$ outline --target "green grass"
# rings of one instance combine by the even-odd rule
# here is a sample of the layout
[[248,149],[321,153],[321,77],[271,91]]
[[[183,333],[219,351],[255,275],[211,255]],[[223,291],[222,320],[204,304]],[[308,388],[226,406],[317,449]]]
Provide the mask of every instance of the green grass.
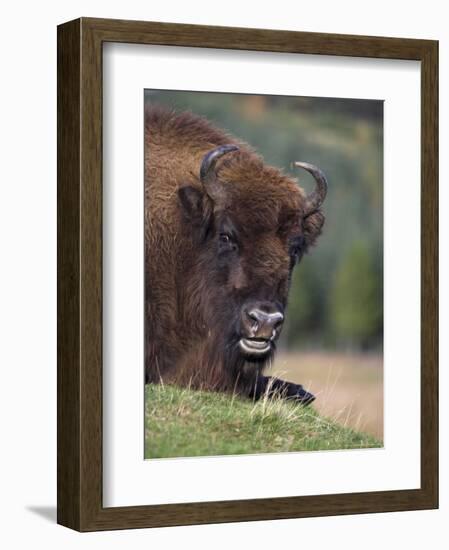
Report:
[[382,447],[382,443],[371,436],[347,428],[319,415],[312,407],[304,407],[278,399],[263,399],[257,402],[231,395],[186,389],[165,385],[147,385],[145,392],[145,458],[182,457],[304,451]]

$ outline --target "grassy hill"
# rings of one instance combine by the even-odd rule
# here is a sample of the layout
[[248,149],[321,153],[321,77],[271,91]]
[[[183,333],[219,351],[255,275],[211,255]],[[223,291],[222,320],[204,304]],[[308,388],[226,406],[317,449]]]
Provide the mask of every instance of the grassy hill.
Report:
[[311,407],[304,407],[278,399],[264,399],[257,402],[235,396],[161,385],[147,385],[145,391],[145,458],[154,458],[247,454],[278,452],[347,449],[375,447],[381,447],[382,443],[368,435],[351,430],[321,416]]

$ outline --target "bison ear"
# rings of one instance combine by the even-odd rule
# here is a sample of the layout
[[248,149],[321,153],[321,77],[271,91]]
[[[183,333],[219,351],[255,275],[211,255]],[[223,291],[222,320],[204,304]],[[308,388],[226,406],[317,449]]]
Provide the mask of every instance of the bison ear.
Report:
[[198,189],[192,186],[185,186],[178,189],[178,194],[184,213],[188,220],[196,224],[201,223],[203,218],[203,193]]
[[317,239],[321,233],[324,223],[325,219],[324,215],[321,210],[318,210],[313,213],[305,217],[303,221],[303,232],[307,249],[308,248],[314,245]]

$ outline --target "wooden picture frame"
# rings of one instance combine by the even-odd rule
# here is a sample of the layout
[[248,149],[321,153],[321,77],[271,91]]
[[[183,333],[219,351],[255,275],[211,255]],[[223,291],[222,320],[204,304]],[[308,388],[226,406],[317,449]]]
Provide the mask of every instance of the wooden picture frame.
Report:
[[[80,531],[150,527],[365,513],[437,508],[438,504],[438,278],[437,261],[438,239],[438,42],[426,40],[371,37],[114,20],[82,18],[58,26],[58,433],[58,523]],[[421,61],[421,255],[421,489],[209,502],[104,508],[102,501],[102,46],[104,42],[113,42],[358,57],[415,60]]]

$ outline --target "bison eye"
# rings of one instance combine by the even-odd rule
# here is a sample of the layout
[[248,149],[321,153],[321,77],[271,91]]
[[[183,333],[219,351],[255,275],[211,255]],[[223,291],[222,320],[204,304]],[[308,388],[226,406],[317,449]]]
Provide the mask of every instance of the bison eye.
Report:
[[290,248],[290,255],[297,258],[301,255],[302,249],[301,251],[301,247],[297,246]]
[[218,238],[219,244],[219,252],[227,252],[236,251],[237,249],[237,244],[233,238],[227,233],[220,233]]
[[291,267],[292,267],[300,261],[303,255],[304,251],[304,240],[302,237],[298,237],[300,238],[295,239],[291,245],[289,250],[291,261]]

